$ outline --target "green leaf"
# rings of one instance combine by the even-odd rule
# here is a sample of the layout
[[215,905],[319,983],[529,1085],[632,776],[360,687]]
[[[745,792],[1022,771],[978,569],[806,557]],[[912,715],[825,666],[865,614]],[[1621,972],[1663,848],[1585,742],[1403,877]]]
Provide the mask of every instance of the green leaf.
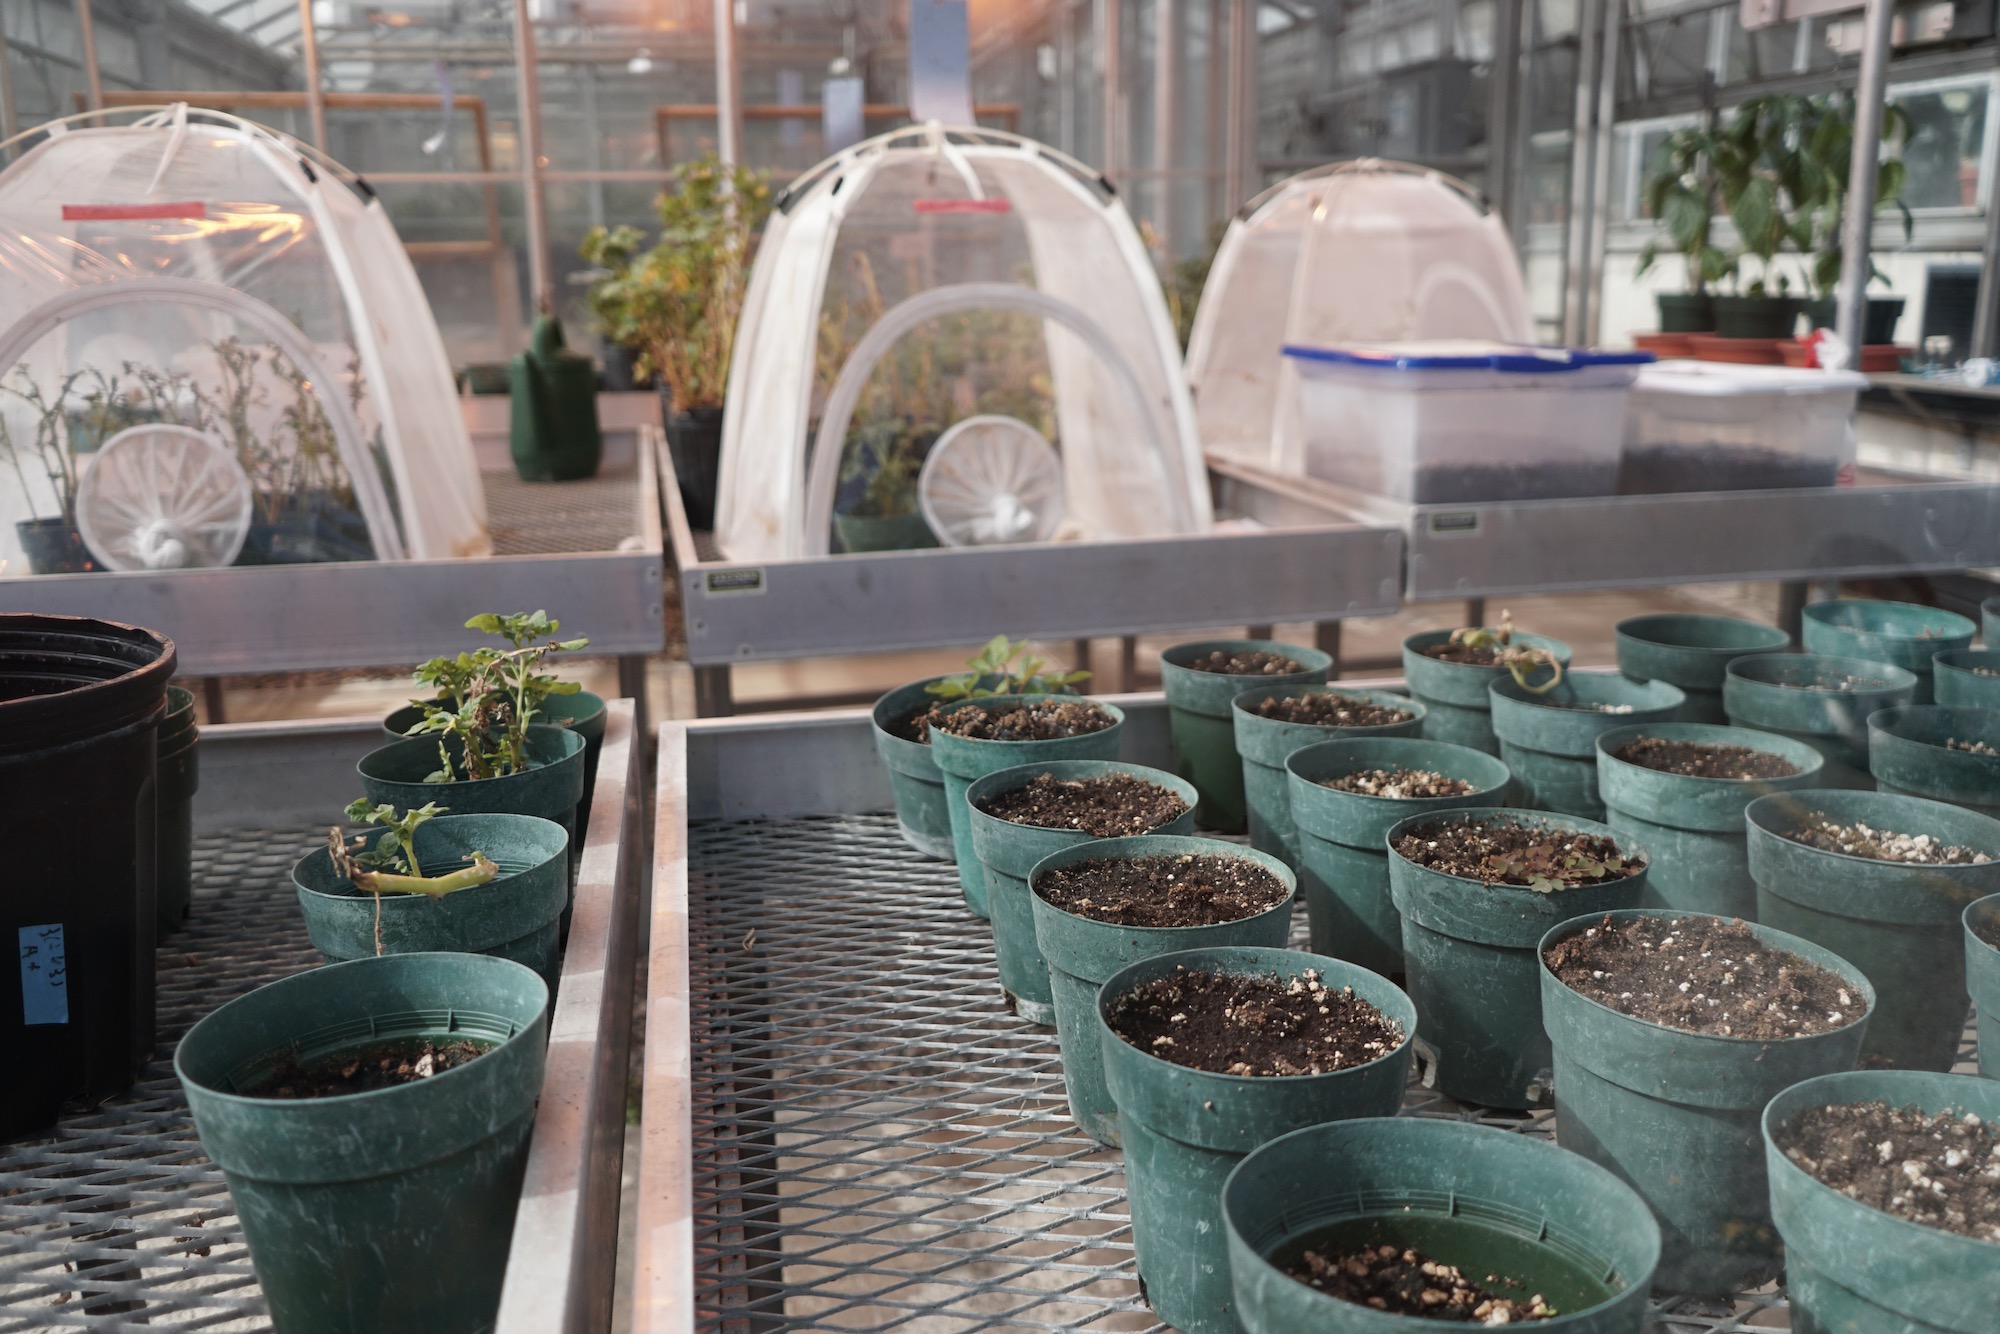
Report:
[[465,628],[472,629],[491,634],[501,633],[502,627],[501,618],[497,615],[489,613],[474,616],[465,622]]

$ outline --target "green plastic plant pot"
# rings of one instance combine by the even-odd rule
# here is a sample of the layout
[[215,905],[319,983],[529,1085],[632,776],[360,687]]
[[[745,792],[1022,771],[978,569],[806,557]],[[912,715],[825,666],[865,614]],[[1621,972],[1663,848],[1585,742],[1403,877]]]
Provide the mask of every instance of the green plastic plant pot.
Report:
[[[1307,907],[1311,949],[1394,978],[1404,974],[1402,924],[1390,895],[1387,831],[1402,819],[1426,811],[1504,805],[1511,775],[1500,759],[1473,748],[1420,739],[1358,738],[1327,741],[1295,751],[1286,762],[1291,807],[1300,841],[1299,892]],[[1454,797],[1391,799],[1322,787],[1323,781],[1362,770],[1400,767],[1433,771],[1472,783],[1474,792]]]
[[1619,671],[1635,680],[1661,681],[1679,687],[1687,697],[1679,721],[1720,724],[1726,720],[1721,696],[1728,663],[1738,656],[1784,652],[1790,645],[1790,637],[1782,630],[1753,621],[1718,616],[1670,613],[1632,617],[1618,623],[1614,631]]
[[2000,894],[1975,901],[1967,907],[1963,917],[1968,991],[1975,1007],[1978,1026],[1978,1059],[1980,1074],[1990,1079],[2000,1079],[2000,946],[1992,942],[2000,941]]
[[1949,1110],[1974,1114],[1989,1122],[2000,1118],[2000,1082],[1940,1073],[1864,1070],[1825,1075],[1795,1084],[1772,1099],[1761,1118],[1773,1216],[1786,1248],[1786,1285],[1796,1329],[1823,1334],[2000,1334],[2000,1303],[1995,1300],[1994,1274],[2000,1270],[2000,1244],[1911,1223],[1853,1199],[1811,1177],[1777,1147],[1775,1133],[1809,1107],[1879,1100],[1933,1114]]
[[[1665,1291],[1718,1297],[1761,1285],[1782,1272],[1782,1250],[1771,1223],[1760,1123],[1763,1108],[1777,1092],[1803,1079],[1853,1068],[1861,1049],[1867,1015],[1826,1033],[1766,1041],[1693,1033],[1625,1015],[1565,986],[1545,964],[1547,949],[1603,921],[1599,914],[1553,926],[1540,945],[1543,1019],[1554,1054],[1557,1143],[1616,1173],[1646,1199],[1660,1223],[1663,1247],[1656,1283]],[[1807,941],[1757,925],[1749,925],[1759,942],[1833,972],[1870,1008],[1874,991],[1856,967]],[[1644,917],[1677,920],[1700,914],[1641,909],[1607,914],[1616,921]]]
[[193,799],[199,787],[198,740],[193,693],[175,685],[167,687],[167,710],[156,736],[155,792],[157,844],[156,896],[156,927],[161,936],[182,926],[190,913],[192,897]]
[[1986,600],[1981,604],[1981,630],[1982,642],[1990,649],[2000,649],[2000,595]]
[[[1114,718],[1113,726],[1080,736],[1038,741],[1009,741],[966,739],[933,727],[930,745],[945,785],[947,811],[963,897],[969,910],[982,919],[989,918],[984,869],[973,846],[967,793],[973,781],[1001,770],[1055,761],[1115,759],[1122,737],[1124,715],[1117,707],[1098,701],[1090,701]],[[1076,697],[1045,695],[1006,696],[1007,705]],[[946,712],[991,706],[992,700],[965,700],[946,706]]]
[[1977,708],[1916,705],[1881,710],[1869,719],[1869,767],[1881,791],[1944,801],[1989,815],[2000,816],[2000,755],[1983,755],[1950,747],[1948,741],[1983,743],[2000,751],[2000,711]]
[[2000,674],[1988,675],[1983,673],[2000,673],[2000,651],[1989,649],[1958,649],[1939,653],[1933,658],[1933,688],[1936,702],[1944,706],[1989,709],[2000,709]]
[[[1681,722],[1624,727],[1602,734],[1597,740],[1600,789],[1608,810],[1607,824],[1634,837],[1655,854],[1642,905],[1756,919],[1756,891],[1748,867],[1743,811],[1751,800],[1772,792],[1817,786],[1825,758],[1806,742],[1748,729]],[[1746,780],[1704,778],[1666,773],[1616,758],[1618,749],[1643,737],[1711,744],[1744,746],[1781,757],[1796,766],[1798,773],[1781,778]]]
[[[1326,683],[1331,666],[1331,656],[1316,649],[1266,640],[1241,639],[1191,642],[1173,646],[1160,653],[1160,669],[1179,772],[1194,783],[1202,796],[1195,815],[1198,825],[1223,833],[1241,833],[1247,828],[1243,772],[1237,752],[1232,701],[1247,689]],[[1281,654],[1305,665],[1302,672],[1279,675],[1243,676],[1193,670],[1185,664],[1214,651],[1236,654],[1260,651]]]
[[[1950,805],[1899,795],[1824,789],[1775,794],[1754,800],[1745,810],[1749,868],[1757,887],[1759,922],[1810,941],[1853,963],[1868,978],[1878,997],[1863,1048],[1864,1065],[1947,1071],[1955,1060],[1968,1008],[1961,915],[1972,901],[2000,891],[2000,821]],[[1995,860],[1971,865],[1918,866],[1821,851],[1783,836],[1815,812],[1843,825],[1859,821],[1877,829],[1929,836],[1989,854]]]
[[1926,704],[1933,700],[1932,659],[1938,652],[1968,648],[1977,628],[1971,620],[1951,612],[1919,604],[1859,599],[1837,599],[1805,605],[1802,620],[1802,643],[1808,653],[1858,658],[1901,667],[1917,676],[1911,703]]
[[[1434,811],[1399,820],[1386,834],[1392,900],[1402,918],[1406,985],[1420,1015],[1426,1044],[1435,1052],[1435,1087],[1457,1100],[1496,1108],[1525,1109],[1545,1103],[1550,1082],[1551,1051],[1541,1018],[1539,941],[1552,925],[1577,915],[1637,907],[1644,892],[1647,870],[1614,882],[1547,893],[1452,876],[1416,865],[1393,850],[1397,840],[1441,816]],[[1575,817],[1500,810],[1465,811],[1483,824],[1507,823],[1611,838],[1622,856],[1653,859],[1633,838],[1610,827]]]
[[[1412,695],[1427,707],[1422,735],[1426,739],[1467,746],[1498,756],[1500,746],[1492,727],[1488,688],[1492,681],[1510,675],[1505,668],[1443,662],[1425,655],[1421,650],[1448,642],[1454,631],[1444,630],[1414,634],[1403,641],[1402,657],[1405,679]],[[1517,632],[1513,638],[1519,646],[1546,649],[1567,670],[1572,654],[1569,645],[1547,637]]]
[[903,721],[934,701],[925,689],[939,677],[904,685],[884,694],[875,703],[871,715],[874,746],[888,771],[899,830],[906,843],[927,857],[950,860],[953,856],[951,821],[947,807],[944,779],[930,745],[905,738],[898,729]]
[[[1635,682],[1615,672],[1570,673],[1553,690],[1539,695],[1523,689],[1511,676],[1501,676],[1489,684],[1494,729],[1500,741],[1500,755],[1519,784],[1520,805],[1602,822],[1606,811],[1598,786],[1596,740],[1605,732],[1636,723],[1673,722],[1686,698],[1680,688],[1661,682]],[[1616,706],[1624,712],[1604,712],[1590,705]]]
[[[222,1168],[276,1329],[430,1332],[489,1327],[497,1309],[544,1062],[549,991],[533,970],[508,960],[473,954],[404,954],[357,960],[295,974],[231,1001],[198,1022],[179,1043],[174,1059],[204,1151]],[[413,1083],[353,1095],[301,1100],[273,1100],[242,1096],[287,1055],[310,1061],[378,1037],[478,1038],[499,1044],[476,1060]]]
[[1342,1250],[1373,1242],[1412,1245],[1470,1275],[1506,1274],[1549,1298],[1561,1314],[1525,1327],[1568,1334],[1639,1334],[1647,1325],[1649,1295],[1661,1247],[1659,1229],[1644,1201],[1613,1173],[1547,1142],[1498,1128],[1445,1120],[1389,1117],[1341,1121],[1302,1129],[1263,1144],[1240,1163],[1223,1186],[1221,1201],[1238,1315],[1249,1334],[1393,1334],[1474,1327],[1391,1314],[1336,1298],[1291,1278],[1283,1269],[1308,1245],[1329,1243]]
[[974,781],[967,791],[968,813],[973,847],[984,869],[987,906],[995,944],[996,963],[1003,991],[1017,1014],[1033,1023],[1055,1024],[1054,1001],[1046,963],[1037,944],[1028,878],[1038,862],[1059,851],[1098,839],[1080,830],[1039,827],[1006,821],[986,813],[981,804],[1045,774],[1072,782],[1121,772],[1172,791],[1188,808],[1178,817],[1148,833],[1175,835],[1192,834],[1196,790],[1190,782],[1156,769],[1113,761],[1079,760],[1030,764],[993,773]]
[[[1222,1186],[1238,1163],[1257,1146],[1301,1128],[1360,1117],[1392,1117],[1402,1100],[1418,1017],[1408,997],[1385,978],[1342,961],[1285,949],[1209,947],[1160,956],[1132,964],[1106,980],[1098,999],[1096,1020],[1109,1086],[1119,1112],[1137,1265],[1150,1303],[1158,1318],[1186,1334],[1232,1334],[1241,1328],[1236,1318],[1221,1207]],[[1319,1075],[1256,1077],[1215,1074],[1173,1064],[1127,1043],[1110,1028],[1107,1015],[1121,994],[1182,967],[1237,976],[1274,974],[1287,981],[1315,969],[1328,988],[1348,988],[1403,1027],[1406,1039],[1393,1051],[1369,1063]]]
[[[1346,737],[1416,737],[1421,735],[1426,706],[1408,697],[1384,691],[1314,685],[1254,689],[1239,694],[1232,701],[1235,746],[1241,762],[1248,832],[1252,846],[1299,867],[1301,852],[1292,820],[1290,786],[1285,767],[1288,757],[1305,746]],[[1409,712],[1412,716],[1404,722],[1372,727],[1343,727],[1293,723],[1263,717],[1253,710],[1263,700],[1311,694],[1335,694]]]
[[491,813],[529,815],[558,822],[575,843],[575,809],[584,792],[584,741],[580,735],[555,725],[533,724],[528,728],[527,750],[532,767],[507,776],[433,784],[423,780],[439,768],[439,746],[437,737],[413,738],[391,743],[369,753],[356,765],[365,795],[373,802],[407,810],[434,802],[456,815]]
[[[1141,960],[1186,950],[1222,947],[1280,947],[1289,937],[1297,882],[1282,862],[1233,843],[1178,835],[1146,835],[1081,844],[1052,853],[1030,872],[1031,905],[1038,946],[1048,966],[1066,1089],[1073,1118],[1084,1132],[1101,1143],[1117,1147],[1121,1140],[1117,1111],[1105,1079],[1102,1050],[1097,1034],[1096,1008],[1100,986],[1115,973]],[[1284,901],[1260,913],[1228,923],[1188,927],[1133,927],[1100,922],[1057,909],[1031,889],[1052,870],[1088,860],[1186,854],[1242,856],[1278,876],[1289,890]]]
[[[590,807],[608,715],[606,701],[595,693],[580,691],[567,695],[553,695],[546,698],[537,711],[537,722],[548,725],[566,727],[584,738],[584,784],[576,819],[577,829],[587,831]],[[410,729],[423,720],[424,710],[413,703],[393,711],[384,719],[383,730],[391,741],[406,739]]]
[[[1729,663],[1724,688],[1724,709],[1731,724],[1805,741],[1826,757],[1819,786],[1872,790],[1875,782],[1868,774],[1867,719],[1878,710],[1910,703],[1916,684],[1915,674],[1900,668],[1864,659],[1815,655],[1772,654],[1741,657]],[[1847,676],[1882,682],[1880,689],[1838,691],[1813,689],[1804,683],[1830,676]]]
[[[419,826],[416,836],[418,858],[427,874],[438,875],[460,868],[476,849],[501,867],[493,881],[436,898],[396,894],[380,896],[382,953],[469,952],[506,958],[533,968],[554,991],[559,978],[558,923],[567,900],[567,836],[556,822],[526,815],[441,815]],[[309,938],[329,964],[375,955],[376,897],[359,891],[335,869],[324,846],[296,863],[292,876]],[[377,829],[368,837],[371,849],[385,831]]]

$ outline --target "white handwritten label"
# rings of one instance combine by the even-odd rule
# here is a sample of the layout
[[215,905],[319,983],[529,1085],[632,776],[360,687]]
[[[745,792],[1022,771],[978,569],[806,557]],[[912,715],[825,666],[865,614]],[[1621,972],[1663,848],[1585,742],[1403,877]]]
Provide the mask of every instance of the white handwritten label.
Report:
[[24,1025],[66,1024],[70,1021],[67,994],[67,968],[63,923],[22,927],[18,929],[20,974]]

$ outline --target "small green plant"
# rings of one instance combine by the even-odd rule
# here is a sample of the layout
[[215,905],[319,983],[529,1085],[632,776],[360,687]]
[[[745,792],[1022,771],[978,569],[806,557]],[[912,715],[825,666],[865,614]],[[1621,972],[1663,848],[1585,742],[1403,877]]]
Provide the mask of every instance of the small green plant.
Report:
[[[942,702],[1016,694],[1071,693],[1068,688],[1089,678],[1090,672],[1082,670],[1064,670],[1031,652],[1028,641],[1011,641],[1006,635],[996,635],[979,654],[968,661],[968,672],[946,677],[926,685],[926,692]],[[997,679],[997,684],[984,684],[988,679]]]
[[416,877],[425,875],[414,850],[414,834],[418,827],[449,809],[432,803],[399,814],[391,803],[376,804],[362,797],[349,804],[344,813],[348,820],[365,825],[379,825],[385,830],[371,849],[354,852],[352,859],[358,867],[371,871],[385,871]]
[[476,615],[465,626],[506,640],[510,649],[484,648],[430,660],[417,668],[414,682],[431,689],[434,697],[412,701],[424,710],[424,718],[408,731],[409,736],[438,735],[440,768],[425,779],[434,783],[505,776],[528,769],[527,730],[548,697],[578,693],[581,685],[541,673],[538,669],[550,653],[578,651],[590,642],[585,637],[557,640],[561,623],[540,610],[530,613]]
[[[1500,624],[1495,627],[1469,627],[1453,631],[1449,642],[1474,650],[1491,649],[1500,665],[1505,666],[1518,685],[1531,694],[1545,695],[1559,686],[1564,674],[1562,664],[1553,653],[1541,648],[1512,643],[1515,632],[1509,611],[1503,610]],[[1537,685],[1530,678],[1543,668],[1550,673],[1549,679]]]
[[1672,130],[1659,146],[1641,188],[1647,214],[1655,220],[1663,235],[1650,241],[1641,249],[1637,273],[1647,273],[1664,252],[1681,255],[1686,267],[1686,292],[1697,295],[1734,272],[1734,260],[1712,240],[1713,221],[1720,209],[1721,182],[1716,166],[1718,139],[1712,126],[1698,125]]
[[365,834],[349,845],[339,824],[328,829],[328,854],[337,873],[375,900],[374,939],[376,956],[383,954],[381,930],[382,894],[423,895],[435,899],[492,881],[500,868],[480,851],[471,852],[465,868],[434,877],[424,875],[413,848],[416,828],[449,809],[432,803],[399,814],[392,804],[375,804],[362,797],[344,809],[347,818],[363,825],[376,825],[385,829],[370,849]]
[[1594,884],[1631,874],[1641,863],[1617,854],[1600,857],[1577,851],[1566,851],[1549,844],[1536,844],[1516,854],[1490,859],[1487,864],[1489,870],[1506,880],[1519,883],[1536,893],[1556,893],[1575,886]]

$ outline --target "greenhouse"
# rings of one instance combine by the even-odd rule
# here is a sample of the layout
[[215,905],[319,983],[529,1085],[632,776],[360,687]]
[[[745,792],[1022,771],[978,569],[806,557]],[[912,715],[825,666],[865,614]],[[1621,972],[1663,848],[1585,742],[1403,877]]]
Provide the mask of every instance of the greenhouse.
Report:
[[0,1330],[215,1329],[311,1334],[1126,1331],[1130,1334],[1382,1334],[1517,1323],[1598,1334],[2000,1334],[2000,11],[1969,0],[0,0],[0,833],[0,942]]

